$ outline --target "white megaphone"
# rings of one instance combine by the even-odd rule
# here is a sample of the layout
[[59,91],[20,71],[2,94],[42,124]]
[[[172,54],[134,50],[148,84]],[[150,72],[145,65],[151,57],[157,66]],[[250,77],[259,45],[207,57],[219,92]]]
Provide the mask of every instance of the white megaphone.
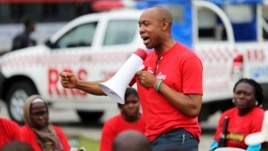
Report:
[[121,104],[124,104],[124,97],[125,91],[133,77],[136,73],[143,65],[143,61],[146,57],[147,56],[147,52],[145,50],[141,49],[137,49],[117,72],[111,79],[105,82],[99,84],[100,87],[103,92],[108,96],[114,100]]
[[246,144],[249,145],[255,145],[260,144],[264,142],[268,142],[268,111],[265,111],[262,125],[262,128],[260,132],[253,133],[246,136],[245,141]]

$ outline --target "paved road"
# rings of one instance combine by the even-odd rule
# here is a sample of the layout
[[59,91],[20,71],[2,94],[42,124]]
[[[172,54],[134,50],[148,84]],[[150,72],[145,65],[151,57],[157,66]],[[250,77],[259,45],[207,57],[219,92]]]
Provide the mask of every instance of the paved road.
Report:
[[[81,124],[79,118],[74,111],[66,110],[57,110],[50,109],[50,118],[51,122],[55,123],[61,126],[66,134],[71,135],[82,135],[93,139],[98,140],[100,139],[101,129],[102,124],[100,123],[92,123],[87,125],[85,124]],[[202,129],[203,129],[203,133],[201,137],[201,141],[199,147],[199,151],[208,151],[208,149],[212,139],[212,135],[216,126],[217,120],[219,116],[219,114],[215,114],[214,116],[210,118],[208,122],[204,123],[201,123]],[[0,102],[1,110],[1,112],[0,116],[3,117],[9,118],[8,114],[7,113],[6,106],[2,103],[4,102]]]

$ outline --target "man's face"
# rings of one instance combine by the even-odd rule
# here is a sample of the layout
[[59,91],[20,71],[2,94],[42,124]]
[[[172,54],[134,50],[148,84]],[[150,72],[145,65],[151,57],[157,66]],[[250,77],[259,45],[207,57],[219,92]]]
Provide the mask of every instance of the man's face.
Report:
[[45,103],[41,102],[37,102],[39,103],[35,103],[31,105],[30,110],[30,114],[31,120],[33,124],[34,128],[38,129],[42,129],[44,127],[48,124],[48,111],[46,106]]
[[133,119],[132,118],[136,119],[139,115],[139,109],[140,107],[139,100],[138,96],[132,94],[130,95],[126,98],[124,106],[123,104],[121,108],[121,113],[126,117],[129,119]]
[[155,10],[147,10],[140,16],[139,23],[140,31],[139,29],[140,35],[143,40],[144,45],[149,49],[156,47],[158,44],[159,46],[159,37],[161,34],[161,23],[159,19],[157,17]]

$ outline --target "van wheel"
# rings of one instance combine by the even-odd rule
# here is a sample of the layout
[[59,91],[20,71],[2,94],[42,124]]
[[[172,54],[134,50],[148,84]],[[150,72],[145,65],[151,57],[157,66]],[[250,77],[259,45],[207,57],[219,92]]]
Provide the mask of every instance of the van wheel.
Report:
[[22,124],[24,123],[23,118],[23,110],[24,104],[26,100],[29,96],[33,94],[37,94],[37,91],[33,84],[29,81],[17,81],[13,83],[12,82],[10,88],[7,92],[6,102],[7,102],[8,111],[10,118],[20,124]]
[[77,113],[80,118],[80,120],[84,123],[94,123],[99,122],[99,121],[103,114],[103,112],[99,111],[100,112],[95,111],[97,112],[83,111],[79,111],[78,109]]

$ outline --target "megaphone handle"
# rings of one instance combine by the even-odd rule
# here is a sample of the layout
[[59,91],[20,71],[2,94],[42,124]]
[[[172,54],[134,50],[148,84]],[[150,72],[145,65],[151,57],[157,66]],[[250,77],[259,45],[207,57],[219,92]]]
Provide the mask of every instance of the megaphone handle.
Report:
[[136,80],[135,75],[130,82],[129,85],[131,88],[136,82]]
[[[136,77],[134,76],[130,82],[129,85],[131,88],[136,82]],[[146,66],[142,65],[138,70],[137,72],[140,71],[145,71],[149,68]]]

